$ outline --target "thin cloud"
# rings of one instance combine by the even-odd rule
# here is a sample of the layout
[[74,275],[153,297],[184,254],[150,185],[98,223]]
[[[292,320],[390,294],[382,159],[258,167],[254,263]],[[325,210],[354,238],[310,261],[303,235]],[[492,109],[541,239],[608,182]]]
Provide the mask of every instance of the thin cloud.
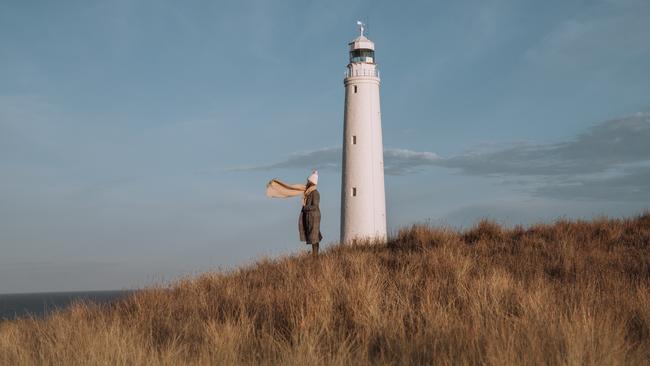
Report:
[[439,165],[450,168],[460,169],[464,174],[489,176],[496,175],[551,176],[602,173],[622,165],[650,161],[650,114],[640,114],[630,117],[608,121],[593,127],[572,141],[562,143],[538,145],[524,144],[488,152],[471,153],[440,160]]
[[[431,167],[443,167],[457,170],[466,175],[507,178],[513,183],[513,178],[535,196],[559,199],[578,199],[618,201],[647,200],[650,196],[650,120],[650,114],[641,114],[608,121],[594,126],[571,141],[549,144],[522,144],[484,151],[477,151],[445,159],[432,152],[421,152],[397,148],[384,149],[385,174],[392,176],[414,174]],[[341,166],[341,147],[328,147],[320,149],[292,154],[287,159],[271,164],[233,169],[240,170],[304,169],[340,170]]]
[[275,169],[315,169],[324,170],[339,169],[341,162],[341,147],[326,147],[320,149],[309,151],[293,153],[284,160],[274,163],[262,165],[246,167],[241,167],[230,169],[232,171],[272,170]]
[[647,43],[647,35],[650,30],[650,24],[647,20],[647,15],[650,10],[650,5],[647,1],[629,0],[617,0],[604,4],[608,10],[600,14],[588,17],[582,16],[574,17],[560,23],[537,43],[525,52],[524,57],[531,63],[544,66],[566,68],[573,72],[577,71],[584,75],[593,74],[593,70],[616,70],[620,68],[621,64],[633,60],[641,60],[648,56],[648,48],[640,46]]
[[554,184],[548,184],[538,188],[533,193],[538,196],[564,200],[569,199],[611,201],[643,202],[648,200],[650,196],[650,166],[640,166],[642,167],[626,168],[623,173],[612,176],[596,178],[580,177],[575,177],[554,182]]
[[[231,171],[266,170],[279,169],[308,169],[331,170],[340,170],[342,158],[342,149],[339,147],[327,147],[325,148],[292,154],[284,160],[279,162],[263,165],[248,167],[243,167],[231,169]],[[386,175],[405,175],[415,173],[425,168],[436,164],[440,157],[434,153],[428,152],[420,152],[404,149],[396,149],[388,148],[384,150],[384,170]]]
[[634,116],[604,122],[591,128],[585,133],[578,135],[574,140],[560,143],[539,145],[524,144],[486,152],[472,153],[440,160],[438,165],[459,170],[464,174],[480,176],[521,177],[520,181],[534,196],[565,200],[632,201],[647,202],[650,198],[650,114],[638,114]]
[[430,152],[420,152],[404,149],[394,148],[384,149],[384,155],[385,173],[388,175],[402,175],[413,174],[423,170],[425,168],[437,165],[441,159],[437,154]]

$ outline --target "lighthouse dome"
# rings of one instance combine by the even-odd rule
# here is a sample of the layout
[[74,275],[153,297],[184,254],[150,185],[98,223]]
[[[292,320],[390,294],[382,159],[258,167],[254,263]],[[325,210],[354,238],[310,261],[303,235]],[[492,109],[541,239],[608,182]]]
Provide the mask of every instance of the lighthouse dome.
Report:
[[350,52],[356,49],[365,49],[374,50],[374,42],[373,42],[363,35],[360,35],[360,36],[356,38],[349,43],[350,48]]
[[368,63],[372,64],[375,63],[374,47],[374,43],[366,37],[364,35],[360,35],[349,43],[350,52],[350,63]]

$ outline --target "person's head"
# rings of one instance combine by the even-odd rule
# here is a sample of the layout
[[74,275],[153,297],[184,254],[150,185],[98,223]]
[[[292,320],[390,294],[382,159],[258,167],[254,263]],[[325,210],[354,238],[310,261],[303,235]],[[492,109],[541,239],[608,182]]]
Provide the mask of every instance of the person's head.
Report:
[[314,170],[307,180],[307,187],[309,187],[312,185],[317,185],[318,183],[318,174],[317,170]]

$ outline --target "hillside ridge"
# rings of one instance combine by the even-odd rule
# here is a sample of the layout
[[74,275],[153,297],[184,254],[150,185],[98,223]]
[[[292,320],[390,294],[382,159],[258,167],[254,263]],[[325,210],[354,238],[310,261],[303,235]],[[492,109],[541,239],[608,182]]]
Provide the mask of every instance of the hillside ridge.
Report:
[[317,260],[305,254],[265,260],[230,271],[207,273],[163,286],[146,289],[108,305],[80,303],[43,319],[22,319],[0,322],[0,365],[82,365],[273,364],[552,364],[647,364],[650,359],[650,212],[628,219],[558,220],[552,223],[507,228],[485,219],[465,231],[417,224],[400,230],[384,244],[329,247]]

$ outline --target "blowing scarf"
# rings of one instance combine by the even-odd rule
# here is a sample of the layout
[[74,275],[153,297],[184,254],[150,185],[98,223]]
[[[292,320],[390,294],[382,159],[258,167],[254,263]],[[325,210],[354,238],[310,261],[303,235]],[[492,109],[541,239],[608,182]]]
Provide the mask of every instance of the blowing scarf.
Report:
[[288,184],[281,181],[277,179],[273,179],[267,183],[266,188],[266,196],[270,198],[284,198],[297,196],[302,195],[302,205],[304,206],[306,201],[306,197],[312,192],[316,189],[317,185],[312,185],[308,188],[303,184]]

